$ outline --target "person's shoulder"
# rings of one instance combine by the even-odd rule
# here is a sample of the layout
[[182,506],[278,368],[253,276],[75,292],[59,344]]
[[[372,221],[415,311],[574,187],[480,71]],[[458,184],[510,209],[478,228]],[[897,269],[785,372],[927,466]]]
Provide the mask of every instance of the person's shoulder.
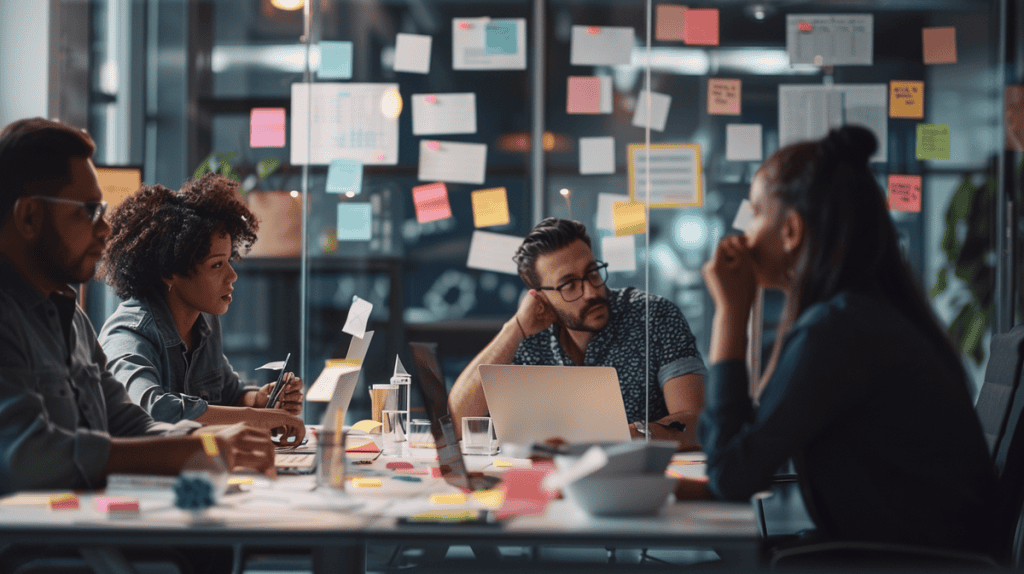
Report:
[[658,295],[645,292],[635,287],[628,287],[620,290],[610,290],[609,298],[618,297],[621,303],[628,306],[642,308],[649,305],[653,311],[657,311],[661,314],[674,312],[681,315],[681,313],[675,303],[668,299]]
[[855,325],[866,323],[872,323],[882,319],[892,319],[894,314],[899,314],[887,303],[880,299],[863,294],[845,291],[837,294],[830,299],[813,304],[803,311],[794,324],[793,329],[820,330],[834,328],[847,329]]
[[159,332],[155,327],[152,311],[144,300],[131,298],[121,302],[115,310],[104,323],[99,336],[101,342],[112,336],[116,333],[124,335],[133,334],[145,334],[149,336],[159,336]]

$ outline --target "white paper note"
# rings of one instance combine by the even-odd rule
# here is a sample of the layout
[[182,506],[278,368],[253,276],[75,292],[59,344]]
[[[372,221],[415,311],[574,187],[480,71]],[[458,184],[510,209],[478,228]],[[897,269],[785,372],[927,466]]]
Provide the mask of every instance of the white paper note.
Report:
[[430,140],[420,140],[420,153],[418,179],[422,181],[436,181],[456,183],[483,184],[485,180],[487,145],[483,144]]
[[364,336],[373,306],[372,304],[356,296],[349,310],[347,318],[342,331],[360,338]]
[[726,129],[726,159],[730,161],[762,161],[762,126],[758,124],[727,124]]
[[[668,116],[671,103],[671,96],[655,92],[651,92],[651,103],[650,126],[652,130],[659,131],[664,131]],[[642,128],[647,127],[647,92],[642,90],[638,97],[634,115],[631,125]]]
[[361,337],[355,336],[351,339],[346,359],[358,360],[361,364],[365,358],[366,354],[374,333],[374,331],[366,331]]
[[579,142],[580,174],[615,174],[615,142],[614,137],[580,137]]
[[613,216],[614,204],[630,201],[629,195],[598,193],[598,201],[596,223],[598,229],[602,229],[614,231],[615,228]]
[[[699,206],[702,200],[701,189],[701,168],[699,147],[695,144],[652,144],[651,148],[649,201],[652,208],[683,206]],[[631,196],[635,201],[648,202],[647,189],[646,151],[644,144],[632,144],[628,148],[633,160],[630,165],[630,186]]]
[[467,262],[467,268],[486,270],[514,275],[518,275],[517,267],[512,258],[522,244],[524,238],[483,231],[475,230],[472,237]]
[[399,72],[407,72],[429,74],[432,42],[432,36],[426,35],[399,33],[396,37],[394,71]]
[[602,258],[608,265],[608,272],[634,272],[636,269],[636,260],[635,239],[636,235],[626,235],[621,237],[611,236],[601,237],[602,250]]
[[633,27],[611,26],[586,26],[574,25],[571,32],[571,54],[570,59],[572,65],[592,65],[596,66],[605,65],[630,64],[631,60],[635,33]]
[[415,94],[411,95],[412,107],[413,135],[441,134],[471,134],[477,132],[476,113],[476,100],[475,93],[449,93],[445,94]]
[[[526,19],[494,19],[486,18],[453,18],[452,23],[453,45],[453,70],[495,70],[526,69]],[[508,32],[514,32],[513,36],[509,37]],[[499,37],[502,41],[494,42]]]
[[[332,398],[339,382],[344,375],[355,375],[354,377],[350,377],[349,380],[357,380],[360,366],[347,364],[330,367],[326,367],[319,375],[313,384],[305,394],[305,400],[315,402],[329,402]],[[349,399],[351,396],[351,389],[349,389]],[[354,389],[354,383],[350,386]]]
[[791,64],[808,64],[822,66],[855,65],[873,65],[873,14],[787,14],[786,24],[787,48]]
[[745,232],[754,216],[752,206],[748,199],[743,199],[737,211],[737,213],[732,224],[732,227],[740,231]]
[[389,93],[398,95],[398,84],[371,84],[319,82],[312,85],[301,83],[292,84],[291,97],[291,146],[290,163],[295,164],[325,165],[338,158],[356,159],[367,165],[396,165],[398,160],[398,119],[385,117],[381,103]]
[[879,146],[871,161],[882,162],[887,160],[888,84],[873,84],[797,85],[779,85],[779,147],[802,141],[823,138],[831,128],[847,124],[863,125],[875,134]]

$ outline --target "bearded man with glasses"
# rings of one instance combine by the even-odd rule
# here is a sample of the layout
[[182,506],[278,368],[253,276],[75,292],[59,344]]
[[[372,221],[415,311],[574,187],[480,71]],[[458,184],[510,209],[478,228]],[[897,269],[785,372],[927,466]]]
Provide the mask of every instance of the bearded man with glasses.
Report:
[[[631,429],[634,438],[643,437],[646,430],[653,439],[678,440],[680,450],[697,449],[694,431],[704,403],[704,364],[686,320],[674,303],[634,288],[611,289],[606,286],[608,264],[596,260],[584,225],[574,220],[548,218],[539,223],[525,239],[514,257],[520,276],[530,289],[513,318],[506,322],[495,338],[473,359],[457,379],[449,398],[456,429],[461,429],[461,417],[485,415],[488,411],[478,369],[480,364],[510,364],[576,366],[610,366],[616,368]],[[651,426],[644,429],[649,398]],[[650,333],[648,349],[648,320]]]

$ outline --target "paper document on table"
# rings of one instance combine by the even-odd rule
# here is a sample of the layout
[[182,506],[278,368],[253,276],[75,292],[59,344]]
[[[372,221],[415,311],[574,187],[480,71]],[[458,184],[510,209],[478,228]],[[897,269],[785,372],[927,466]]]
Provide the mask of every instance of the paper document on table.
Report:
[[456,18],[452,20],[452,45],[453,70],[493,70],[526,69],[526,19],[495,19],[485,18]]
[[423,35],[403,33],[397,33],[396,38],[394,71],[427,74],[430,68],[432,37],[428,35]]
[[726,129],[726,160],[731,161],[762,161],[762,126],[758,124],[727,124]]
[[344,332],[355,336],[361,338],[365,335],[367,323],[373,308],[373,304],[356,296],[353,296],[353,301],[350,307],[347,318],[342,330]]
[[455,183],[483,184],[485,180],[487,148],[487,144],[470,143],[430,140],[421,140],[419,148],[420,154],[419,162],[418,179],[422,181],[439,181]]
[[580,174],[614,174],[616,169],[615,162],[615,137],[609,136],[605,137],[579,137],[579,148]]
[[630,26],[592,26],[574,25],[571,30],[570,61],[572,65],[595,66],[630,64],[634,45],[635,30]]
[[608,265],[608,272],[634,272],[636,269],[636,260],[635,235],[626,235],[621,237],[609,236],[601,237],[601,248],[602,258]]
[[791,65],[798,64],[807,64],[821,66],[857,65],[873,65],[873,14],[787,14],[786,24],[787,48]]
[[471,134],[477,131],[476,93],[446,93],[444,94],[415,94],[411,95],[412,103],[412,111],[413,135],[444,134]]
[[861,125],[874,133],[878,142],[878,149],[869,161],[882,162],[887,160],[888,84],[850,84],[816,85],[779,85],[779,147],[803,141],[819,139],[827,135],[830,129],[844,125]]
[[630,198],[635,201],[650,202],[651,208],[697,207],[702,204],[702,184],[701,157],[699,144],[651,144],[650,165],[649,175],[650,179],[649,197],[647,188],[648,176],[646,161],[647,153],[645,144],[629,144],[629,166]]
[[324,165],[337,158],[357,159],[368,165],[396,165],[398,160],[398,113],[390,117],[384,115],[389,108],[383,105],[398,94],[398,83],[343,83],[319,82],[314,84],[296,83],[291,86],[291,146],[290,163],[296,164]]
[[476,230],[472,236],[467,262],[467,268],[479,269],[514,275],[518,275],[517,267],[512,258],[523,242],[523,238],[484,231]]

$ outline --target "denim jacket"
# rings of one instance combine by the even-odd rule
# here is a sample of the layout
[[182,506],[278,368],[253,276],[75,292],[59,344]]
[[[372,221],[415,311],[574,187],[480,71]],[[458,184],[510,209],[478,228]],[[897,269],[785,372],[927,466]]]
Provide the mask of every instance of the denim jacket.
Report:
[[125,387],[132,400],[143,407],[156,420],[168,422],[197,418],[205,412],[209,404],[234,406],[250,387],[243,386],[223,353],[219,317],[202,312],[193,328],[194,349],[190,364],[186,360],[186,347],[179,334],[170,310],[160,296],[125,300],[105,323],[98,338],[108,358],[108,368]]

